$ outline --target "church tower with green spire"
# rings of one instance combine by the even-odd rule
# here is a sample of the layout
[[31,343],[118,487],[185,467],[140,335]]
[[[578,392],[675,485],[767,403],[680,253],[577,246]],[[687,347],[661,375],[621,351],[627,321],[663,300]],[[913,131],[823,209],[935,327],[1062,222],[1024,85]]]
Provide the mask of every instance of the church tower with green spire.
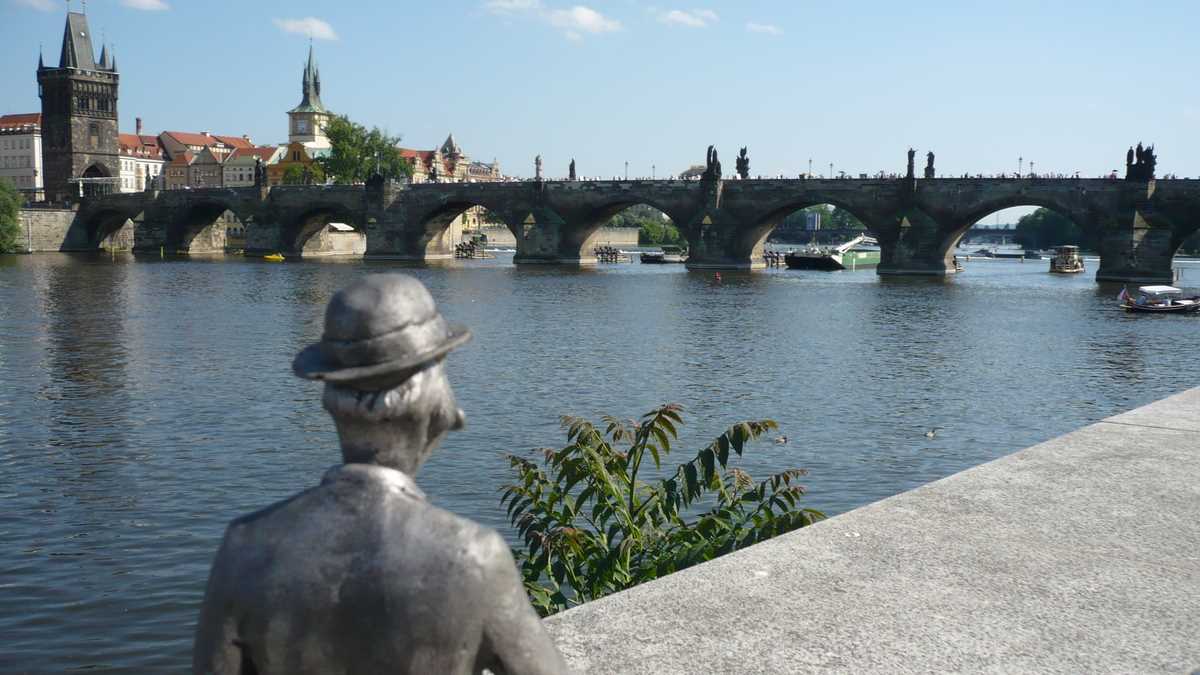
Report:
[[58,68],[46,67],[39,57],[37,76],[42,107],[43,182],[46,198],[51,201],[63,201],[85,195],[116,191],[119,186],[118,114],[117,109],[119,77],[111,50],[105,47],[99,63],[96,59],[86,15],[68,11]]
[[321,90],[320,73],[315,61],[312,45],[310,44],[307,63],[302,77],[302,101],[297,107],[289,111],[289,143],[298,142],[310,149],[326,149],[330,147],[330,143],[325,133],[325,127],[332,115],[324,106],[320,97]]

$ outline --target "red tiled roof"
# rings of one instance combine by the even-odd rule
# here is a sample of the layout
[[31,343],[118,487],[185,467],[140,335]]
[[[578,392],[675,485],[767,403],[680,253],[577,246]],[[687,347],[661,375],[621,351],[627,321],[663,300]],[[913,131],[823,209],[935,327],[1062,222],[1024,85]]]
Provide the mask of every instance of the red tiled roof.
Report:
[[173,131],[166,131],[162,134],[170,137],[183,145],[196,146],[210,146],[220,143],[235,148],[249,148],[254,146],[249,140],[241,137],[220,135],[205,135],[200,133]]
[[244,137],[218,135],[214,137],[219,139],[226,144],[236,149],[247,149],[255,147],[251,141],[248,138]]
[[[402,148],[397,148],[402,158],[416,160],[427,172],[432,165],[437,152],[432,150],[427,151]],[[453,173],[453,162],[443,156],[441,169],[443,173],[448,174]]]
[[162,159],[162,149],[158,142],[157,137],[122,133],[119,137],[119,147],[121,154],[133,156],[147,157],[153,159]]
[[195,158],[191,150],[176,154],[174,158],[169,162],[169,166],[189,166]]
[[41,126],[41,113],[27,113],[25,114],[12,114],[0,116],[0,129],[12,129],[19,128],[31,125]]
[[232,160],[244,157],[256,157],[261,159],[265,162],[269,161],[277,151],[277,148],[273,146],[259,146],[247,148],[237,148],[227,159]]

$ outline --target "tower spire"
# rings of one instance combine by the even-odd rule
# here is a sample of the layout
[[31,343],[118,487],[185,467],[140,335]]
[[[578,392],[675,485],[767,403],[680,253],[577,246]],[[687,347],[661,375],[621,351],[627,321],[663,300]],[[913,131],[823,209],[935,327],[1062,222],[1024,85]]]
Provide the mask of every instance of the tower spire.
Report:
[[316,65],[313,47],[310,43],[307,60],[302,79],[302,101],[297,111],[308,110],[306,111],[324,112],[325,110],[320,99],[320,87],[319,72]]
[[95,56],[86,17],[82,14],[69,12],[65,23],[59,68],[73,68],[85,70],[96,70]]

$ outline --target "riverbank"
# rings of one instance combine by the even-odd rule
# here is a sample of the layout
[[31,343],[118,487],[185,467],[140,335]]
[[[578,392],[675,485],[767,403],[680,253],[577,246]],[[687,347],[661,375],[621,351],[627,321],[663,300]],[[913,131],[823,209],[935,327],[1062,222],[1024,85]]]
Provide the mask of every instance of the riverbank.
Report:
[[572,666],[583,672],[924,672],[933,671],[1190,673],[1200,664],[1200,528],[1200,392],[1197,388],[1113,417],[1008,456],[725,557],[551,617],[546,624]]

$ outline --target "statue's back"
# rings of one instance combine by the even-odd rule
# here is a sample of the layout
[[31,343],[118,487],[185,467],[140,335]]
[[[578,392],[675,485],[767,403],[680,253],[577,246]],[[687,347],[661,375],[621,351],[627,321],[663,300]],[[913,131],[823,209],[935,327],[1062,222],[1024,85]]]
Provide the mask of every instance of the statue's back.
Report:
[[221,593],[231,610],[243,661],[250,660],[256,673],[470,673],[485,665],[491,653],[484,636],[485,608],[494,592],[488,577],[497,557],[513,565],[497,534],[428,504],[410,479],[399,471],[364,465],[347,465],[330,471],[322,485],[232,523],[219,555],[209,593]]

